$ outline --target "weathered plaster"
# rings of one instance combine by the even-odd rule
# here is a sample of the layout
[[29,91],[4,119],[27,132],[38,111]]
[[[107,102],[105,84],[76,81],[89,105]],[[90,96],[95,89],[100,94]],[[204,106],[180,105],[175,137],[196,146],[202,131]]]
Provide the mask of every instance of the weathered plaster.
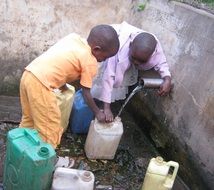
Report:
[[[90,0],[76,1],[64,0],[60,1],[56,0],[21,0],[17,1],[13,0],[2,0],[0,3],[0,68],[0,94],[18,95],[18,87],[22,71],[27,64],[62,37],[72,32],[76,32],[86,37],[91,27],[96,24],[105,23],[118,23],[124,20],[153,33],[160,39],[173,75],[174,87],[172,94],[168,97],[161,98],[152,93],[146,97],[139,96],[133,101],[134,107],[131,113],[141,113],[140,117],[144,116],[153,126],[147,125],[152,137],[156,144],[166,155],[170,159],[174,159],[180,163],[180,173],[194,189],[202,189],[206,186],[213,187],[214,155],[214,138],[213,110],[214,100],[213,95],[214,87],[213,83],[214,79],[213,71],[214,49],[214,21],[213,16],[203,11],[197,10],[185,5],[164,0],[150,0],[145,9],[141,12],[137,11],[137,5],[143,1],[137,0],[118,1]],[[196,185],[192,184],[196,181]]]
[[[129,0],[125,3],[121,0],[117,1],[87,0],[80,1],[74,0],[75,1],[65,0],[60,1],[56,0],[21,0],[17,1],[13,0],[2,0],[0,3],[0,64],[1,69],[0,81],[9,80],[10,78],[10,82],[0,82],[0,94],[11,95],[18,95],[18,90],[17,85],[19,83],[20,75],[12,74],[18,72],[18,68],[22,71],[27,64],[61,38],[70,33],[75,32],[81,34],[84,38],[88,35],[90,28],[97,24],[109,24],[113,22],[117,23],[127,20],[131,21],[133,17],[133,10],[135,7],[135,3]],[[12,82],[11,81],[16,81],[17,83]],[[9,89],[15,89],[12,91]]]
[[[144,108],[140,108],[142,114],[146,116],[148,120],[154,124],[152,129],[150,129],[150,133],[157,146],[167,151],[166,155],[170,155],[182,165],[181,172],[187,181],[194,178],[197,182],[192,189],[202,189],[206,187],[211,189],[214,185],[214,114],[213,110],[214,98],[214,76],[213,74],[214,66],[213,62],[214,58],[214,17],[210,14],[179,3],[163,1],[152,0],[140,16],[147,19],[141,19],[141,27],[146,30],[152,32],[157,35],[161,42],[166,53],[173,77],[174,88],[170,96],[161,98],[154,95],[144,97],[138,96],[143,102]],[[192,171],[188,174],[187,168],[198,170],[196,176]],[[157,119],[151,118],[150,114],[154,114]],[[172,152],[174,144],[177,152]],[[147,108],[148,114],[141,110]]]

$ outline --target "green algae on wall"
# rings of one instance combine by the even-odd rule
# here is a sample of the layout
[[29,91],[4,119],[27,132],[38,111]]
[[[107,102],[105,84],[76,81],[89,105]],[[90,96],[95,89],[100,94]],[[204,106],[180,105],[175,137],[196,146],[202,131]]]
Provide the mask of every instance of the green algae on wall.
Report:
[[204,10],[209,12],[213,14],[214,14],[214,0],[173,0],[171,1],[175,1],[183,3],[188,4],[196,8]]

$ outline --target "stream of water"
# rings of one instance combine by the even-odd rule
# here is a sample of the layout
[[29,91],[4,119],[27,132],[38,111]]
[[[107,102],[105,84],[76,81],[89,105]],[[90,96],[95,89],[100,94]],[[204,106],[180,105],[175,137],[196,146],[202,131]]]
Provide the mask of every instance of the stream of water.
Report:
[[[119,111],[117,116],[121,116],[120,115],[126,105],[129,101],[135,94],[143,89],[143,86],[142,85],[138,85],[131,93],[128,97],[124,103],[121,107]],[[146,94],[145,95],[146,97]]]

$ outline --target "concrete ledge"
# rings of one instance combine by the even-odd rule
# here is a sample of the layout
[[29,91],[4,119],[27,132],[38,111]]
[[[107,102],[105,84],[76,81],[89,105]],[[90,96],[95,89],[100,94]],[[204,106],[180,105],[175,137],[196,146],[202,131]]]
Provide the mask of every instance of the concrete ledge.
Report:
[[0,96],[0,122],[4,122],[19,123],[21,119],[21,108],[20,101],[19,97],[5,96]]

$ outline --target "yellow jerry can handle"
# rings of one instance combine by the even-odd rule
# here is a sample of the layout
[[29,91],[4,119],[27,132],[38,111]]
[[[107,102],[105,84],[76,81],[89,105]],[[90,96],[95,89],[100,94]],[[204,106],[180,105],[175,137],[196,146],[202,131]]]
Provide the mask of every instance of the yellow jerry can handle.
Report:
[[179,165],[178,163],[173,161],[170,161],[166,163],[167,166],[172,167],[174,168],[173,173],[174,174],[170,175],[168,174],[164,183],[164,187],[171,188],[172,188],[176,177],[178,171]]

